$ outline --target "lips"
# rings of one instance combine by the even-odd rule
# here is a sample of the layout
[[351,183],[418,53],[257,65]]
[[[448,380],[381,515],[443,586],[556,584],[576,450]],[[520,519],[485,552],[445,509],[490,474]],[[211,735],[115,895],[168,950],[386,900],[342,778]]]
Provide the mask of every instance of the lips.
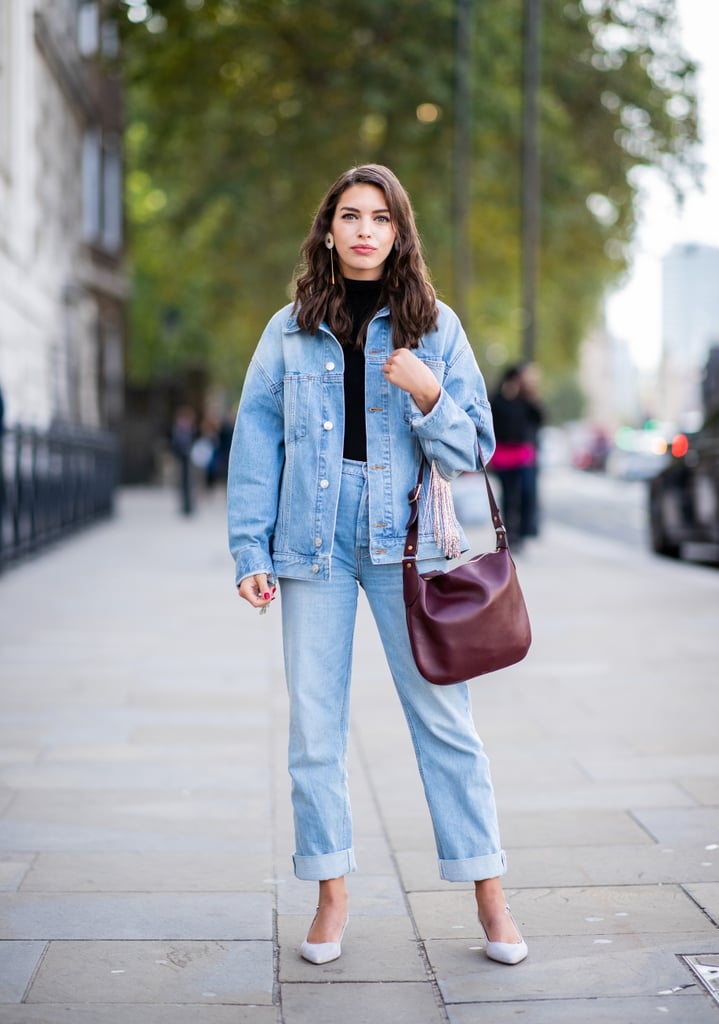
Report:
[[352,251],[360,255],[370,255],[376,251],[376,248],[369,246],[360,245],[356,246],[352,246]]

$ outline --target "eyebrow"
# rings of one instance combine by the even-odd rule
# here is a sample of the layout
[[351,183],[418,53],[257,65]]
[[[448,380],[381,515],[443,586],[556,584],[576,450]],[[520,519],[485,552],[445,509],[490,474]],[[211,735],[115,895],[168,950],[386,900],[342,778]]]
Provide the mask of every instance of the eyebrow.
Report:
[[[344,210],[349,212],[360,213],[361,211],[357,208],[349,206],[343,205],[339,210]],[[373,214],[381,214],[379,213],[389,214],[389,210],[386,208],[381,208],[372,211]]]

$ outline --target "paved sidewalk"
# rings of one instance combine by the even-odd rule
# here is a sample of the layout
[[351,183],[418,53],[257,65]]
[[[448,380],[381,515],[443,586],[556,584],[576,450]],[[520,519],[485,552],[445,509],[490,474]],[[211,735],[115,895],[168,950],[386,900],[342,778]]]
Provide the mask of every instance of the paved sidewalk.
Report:
[[315,887],[291,877],[292,831],[284,756],[286,725],[277,604],[260,618],[235,597],[219,493],[185,521],[168,491],[125,491],[117,518],[0,577],[0,1023],[5,1024],[498,1024],[522,1019],[533,1024],[642,1024],[663,1019],[688,1024],[719,1024],[719,1007],[679,955],[719,954],[719,571],[667,562],[555,526],[518,561],[536,640],[527,662],[472,684],[477,723],[491,757],[509,866],[506,888],[531,949],[528,961],[512,969],[485,959],[469,887],[439,882],[430,826],[408,738],[366,606],[361,605],[354,684],[351,777],[360,872],[349,879],[352,917],[340,961],[318,968],[296,954],[314,909]]

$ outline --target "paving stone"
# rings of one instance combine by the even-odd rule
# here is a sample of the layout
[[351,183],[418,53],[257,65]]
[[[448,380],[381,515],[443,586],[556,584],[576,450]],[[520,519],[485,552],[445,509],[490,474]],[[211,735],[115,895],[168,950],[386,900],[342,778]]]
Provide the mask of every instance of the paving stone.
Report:
[[256,728],[239,743],[236,730],[232,742],[223,741],[220,736],[215,742],[211,737],[212,730],[205,728],[205,743],[184,741],[159,743],[141,742],[129,735],[124,743],[85,744],[81,745],[64,743],[44,752],[43,760],[50,763],[107,762],[141,762],[149,764],[166,763],[173,760],[208,762],[229,762],[235,765],[243,764],[243,770],[237,781],[238,787],[244,788],[254,778],[264,786],[267,777],[257,767],[253,753],[257,753],[259,759],[266,749],[266,737]]
[[108,790],[88,793],[82,790],[33,790],[19,794],[2,822],[9,827],[16,824],[46,824],[77,825],[119,831],[159,831],[170,834],[202,833],[221,837],[246,835],[249,823],[268,828],[267,792],[249,794],[240,790],[230,795],[226,793],[166,790],[139,793],[135,790]]
[[250,893],[157,894],[151,893],[118,895],[86,893],[62,894],[0,893],[0,939],[171,939],[199,938],[211,940],[272,939],[272,898],[270,894]]
[[79,942],[51,942],[26,998],[28,1003],[131,1004],[137,1003],[244,1004],[272,1004],[273,954],[271,941],[223,942]]
[[280,1024],[279,1007],[255,1005],[237,1005],[159,1004],[136,1003],[125,1005],[93,1003],[89,1005],[50,1003],[46,1005],[32,1004],[0,1007],[2,1024]]
[[[35,761],[42,753],[41,748],[28,744],[23,744],[8,742],[0,745],[0,765],[10,763],[22,763]],[[0,811],[2,810],[3,804],[2,798],[0,795]]]
[[280,982],[342,982],[357,981],[382,983],[426,981],[426,971],[411,923],[407,917],[352,916],[342,944],[342,957],[325,965],[313,965],[301,958],[298,951],[313,917],[309,915],[304,917],[288,916],[279,917],[278,922],[280,953]]
[[708,881],[719,880],[719,855],[710,856],[703,847],[667,847],[662,844],[648,846],[614,846],[609,857],[606,846],[518,848],[513,850],[509,859],[508,883],[520,888],[563,886],[680,883],[684,881]]
[[[719,852],[713,853],[700,846],[684,847],[671,847],[655,844],[643,846],[612,847],[612,856],[607,856],[607,846],[515,848],[508,852],[508,871],[503,881],[509,888],[539,888],[562,886],[646,884],[719,881]],[[396,856],[404,886],[409,891],[449,891],[454,888],[474,888],[471,884],[444,883],[438,879],[435,859],[429,853],[416,851],[399,851]]]
[[263,854],[207,851],[155,852],[144,850],[140,852],[73,852],[40,853],[20,885],[23,892],[168,892],[259,891],[268,889],[272,882],[271,856],[268,852]]
[[369,836],[363,831],[361,835],[356,836],[355,843],[355,852],[358,865],[359,875],[393,875],[396,870],[393,852],[386,835]]
[[558,786],[542,790],[525,785],[518,787],[496,787],[499,806],[503,813],[527,810],[556,810],[576,807],[612,810],[618,808],[675,808],[690,807],[693,801],[680,786],[673,782],[641,783],[628,782],[624,784],[596,783],[579,786]]
[[398,850],[395,855],[398,869],[404,888],[407,892],[422,891],[431,891],[474,890],[474,884],[470,882],[464,883],[452,883],[442,880],[439,876],[436,854],[432,851],[426,850]]
[[353,984],[283,984],[283,1024],[337,1024],[338,1020],[350,1024],[433,1024],[444,1024],[445,1018],[437,1004],[431,984],[425,982],[393,985]]
[[[387,916],[406,916],[407,910],[404,892],[396,875],[386,876],[361,873],[353,873],[346,878],[352,915],[389,917]],[[277,912],[284,915],[302,915],[313,914],[316,906],[317,898],[317,884],[299,880],[291,876],[286,876],[278,886],[277,895]]]
[[431,822],[426,807],[421,807],[415,815],[401,814],[395,814],[386,821],[386,830],[393,850],[424,850],[435,851],[435,845]]
[[0,850],[13,851],[70,851],[74,850],[95,851],[177,851],[181,852],[204,851],[234,851],[239,858],[246,853],[256,854],[270,851],[269,833],[258,828],[251,830],[244,829],[236,816],[226,827],[221,829],[221,835],[205,834],[199,828],[191,829],[189,823],[186,829],[160,829],[153,831],[114,829],[110,828],[37,822],[7,822],[0,830]]
[[181,788],[196,789],[237,790],[242,773],[235,762],[203,762],[178,760],[172,763],[125,763],[92,761],[76,763],[37,763],[30,765],[7,765],[2,768],[2,779],[8,787],[19,789],[74,789],[101,790],[122,788],[128,790],[163,789],[173,791]]
[[[719,882],[709,882],[705,883],[691,883],[682,885],[684,889],[695,901],[712,919],[715,924],[719,927]],[[717,944],[719,951],[719,941]]]
[[[628,952],[643,951],[655,953],[669,953],[675,956],[690,951],[696,954],[710,954],[716,947],[716,933],[698,933],[646,933],[575,935],[567,936],[545,935],[528,937],[531,962],[552,965],[557,971],[562,963],[569,963],[574,969],[581,958],[600,960]],[[426,952],[436,976],[446,979],[470,974],[486,962],[485,950],[486,939],[476,937],[430,940],[425,943]]]
[[[517,924],[527,937],[534,935],[579,935],[618,934],[630,932],[664,932],[671,930],[702,933],[712,931],[712,924],[678,885],[652,886],[602,886],[579,888],[531,889],[507,892]],[[412,893],[409,897],[420,934],[425,939],[440,938],[477,937],[481,934],[472,897],[467,892],[448,892],[436,893]]]
[[14,942],[0,941],[0,1020],[4,1021],[2,1004],[19,1002],[21,1001],[44,950],[46,945],[44,941],[32,942]]
[[473,962],[467,973],[437,978],[443,997],[448,1003],[490,1003],[506,1001],[556,999],[559,992],[564,999],[649,996],[661,1000],[683,998],[684,994],[701,995],[701,987],[673,953],[663,950],[644,950],[640,949],[594,957],[567,958],[560,961],[542,962],[532,955],[520,965],[510,970],[505,966],[481,957]]
[[715,777],[711,778],[687,778],[683,777],[678,780],[684,789],[698,804],[710,807],[719,805],[719,778]]
[[719,774],[719,755],[693,754],[681,755],[665,755],[622,757],[614,757],[607,759],[600,759],[590,756],[580,757],[581,768],[590,778],[600,780],[634,780],[643,779],[656,780],[660,779],[673,780],[696,777],[705,777],[716,778]]
[[700,807],[686,808],[670,806],[663,808],[634,810],[634,817],[657,841],[668,845],[711,844],[719,844],[719,807]]
[[717,1011],[703,995],[682,995],[681,998],[669,997],[602,998],[580,999],[549,999],[492,1003],[490,1008],[486,1004],[474,1003],[447,1006],[450,1024],[515,1024],[522,1020],[536,1024],[628,1024],[654,1024],[658,1021],[667,1021],[679,1024],[716,1024]]
[[644,829],[626,811],[619,809],[590,811],[579,808],[572,810],[552,810],[539,813],[507,811],[500,805],[500,821],[503,843],[510,857],[514,849],[524,847],[604,846],[609,847],[636,844],[649,845],[654,843]]
[[24,860],[19,857],[14,860],[0,860],[0,891],[13,891],[17,890],[30,867],[30,857]]

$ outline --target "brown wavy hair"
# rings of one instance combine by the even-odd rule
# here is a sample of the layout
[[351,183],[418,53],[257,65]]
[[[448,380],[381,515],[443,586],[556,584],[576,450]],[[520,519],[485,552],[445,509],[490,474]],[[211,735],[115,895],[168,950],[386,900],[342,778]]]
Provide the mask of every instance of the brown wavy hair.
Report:
[[[340,341],[351,336],[352,322],[346,304],[344,279],[335,260],[335,285],[331,283],[330,254],[325,245],[325,235],[330,231],[336,208],[344,192],[351,186],[365,184],[376,186],[383,192],[399,244],[398,248],[393,247],[384,265],[379,306],[389,305],[394,348],[416,348],[422,336],[437,328],[437,299],[421,251],[421,244],[409,196],[393,172],[383,165],[369,164],[350,169],[341,175],[328,191],[321,203],[308,234],[301,247],[302,266],[295,283],[294,313],[301,328],[315,335],[324,319]],[[363,340],[361,330],[358,345]]]

